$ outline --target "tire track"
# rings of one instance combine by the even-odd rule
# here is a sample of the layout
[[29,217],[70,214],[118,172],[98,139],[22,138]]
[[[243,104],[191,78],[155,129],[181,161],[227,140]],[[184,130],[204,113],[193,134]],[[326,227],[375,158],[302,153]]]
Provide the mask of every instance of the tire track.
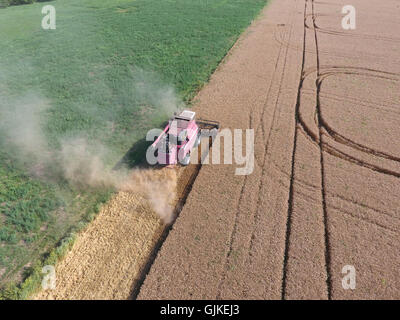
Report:
[[290,183],[289,190],[288,207],[287,214],[286,233],[285,240],[284,259],[282,269],[282,292],[281,296],[282,300],[286,300],[287,279],[289,250],[290,244],[290,240],[292,219],[294,187],[295,160],[297,141],[297,128],[299,119],[298,118],[298,114],[300,106],[301,91],[303,86],[304,78],[305,61],[306,45],[306,33],[305,24],[307,8],[308,1],[306,0],[304,3],[304,15],[303,38],[303,47],[302,58],[301,73],[298,87],[297,94],[295,109],[295,127],[293,141],[293,146],[291,160],[291,166]]
[[[325,246],[325,258],[326,266],[328,300],[331,300],[332,294],[331,259],[331,249],[328,226],[329,221],[328,218],[326,200],[326,191],[325,172],[324,155],[322,143],[322,119],[320,99],[320,92],[321,86],[317,87],[316,104],[316,108],[318,120],[319,132],[320,163],[321,173],[321,189],[324,224]],[[314,30],[315,46],[316,51],[317,71],[317,76],[320,77],[320,66],[319,47],[318,38],[316,30]],[[316,20],[314,4],[314,0],[310,0],[312,1],[312,15],[313,25],[316,26]],[[305,29],[307,26],[307,17],[305,20]]]
[[[301,47],[296,45],[293,45],[285,41],[282,38],[279,32],[280,31],[275,31],[274,34],[275,41],[282,45],[286,46],[293,50],[300,51],[302,51]],[[350,55],[342,53],[337,52],[333,52],[330,50],[320,50],[319,54],[322,55],[322,54],[328,56],[333,57],[337,57],[351,59],[355,59],[353,55]],[[365,53],[365,57],[366,56],[372,59],[377,60],[382,59],[382,56],[377,54],[369,53]],[[315,53],[314,51],[310,50],[305,50],[305,53]]]
[[[263,157],[262,172],[259,186],[258,191],[258,195],[256,210],[256,214],[255,218],[254,227],[251,234],[251,239],[249,248],[249,252],[253,251],[255,237],[254,236],[256,227],[260,218],[260,214],[259,214],[261,203],[261,192],[263,185],[263,180],[266,174],[267,170],[266,171],[267,163],[269,146],[270,142],[271,134],[274,128],[274,123],[275,125],[277,115],[279,98],[282,91],[282,85],[285,73],[286,68],[288,51],[288,47],[286,47],[285,56],[281,75],[275,102],[274,105],[274,110],[270,128],[267,141],[266,142]],[[293,20],[296,10],[293,10],[290,26],[289,37],[289,41],[290,41],[292,33],[293,24]],[[263,110],[265,111],[266,107],[266,103]],[[296,9],[297,7],[297,0],[296,2]],[[262,116],[264,117],[264,111]]]
[[[306,18],[310,17],[312,19],[312,23],[308,23],[307,19],[306,22],[306,28],[311,30],[318,31],[318,32],[337,36],[352,37],[363,39],[371,40],[384,41],[395,43],[400,42],[400,38],[387,37],[383,36],[376,35],[372,35],[356,33],[352,32],[353,33],[345,33],[347,32],[333,30],[319,27],[316,23],[317,16],[318,17],[324,16],[328,16],[330,15],[322,14],[311,14]],[[343,17],[341,15],[337,15],[339,19]]]
[[[400,231],[391,227],[375,221],[367,217],[364,217],[358,216],[348,211],[347,211],[340,207],[333,205],[329,205],[330,208],[338,211],[344,214],[351,216],[351,217],[372,225],[374,225],[386,231],[390,231],[391,233],[395,234],[394,237],[398,236],[400,233]],[[305,199],[313,203],[318,203],[320,200],[313,197],[305,193],[300,191],[296,191],[296,195],[300,195]],[[359,205],[359,207],[369,207],[362,205],[357,204]],[[373,208],[371,208],[372,211],[377,211]],[[351,201],[347,201],[349,202],[354,204],[355,203]],[[389,215],[390,219],[394,217]],[[388,214],[383,213],[386,215]]]
[[[400,216],[391,215],[391,214],[387,212],[371,206],[364,204],[362,204],[353,199],[350,199],[343,196],[342,195],[331,192],[326,191],[326,195],[340,199],[346,202],[351,203],[359,207],[364,207],[370,210],[375,212],[400,221]],[[319,187],[308,182],[308,181],[297,178],[296,179],[295,184],[299,185],[303,188],[305,188],[309,190],[315,190],[319,189]],[[281,174],[288,178],[288,181],[290,178],[290,174],[289,174],[280,168],[278,164],[272,161],[272,163],[277,171]],[[287,188],[287,185],[283,184],[283,183],[278,181],[278,182],[282,187]],[[312,198],[315,200],[317,199]]]
[[[240,196],[236,210],[234,226],[229,241],[229,249],[227,255],[225,256],[224,271],[218,287],[217,299],[221,299],[222,286],[226,278],[228,259],[232,255],[234,239],[237,231],[239,214],[240,210],[240,204],[242,203],[245,193],[244,191],[250,177],[246,175],[241,190]],[[260,118],[260,121],[255,129],[256,137],[261,128],[263,138],[265,138],[266,133],[264,119],[267,108],[267,103],[271,94],[275,77],[276,77],[281,55],[284,46],[280,45],[272,76],[263,107]],[[277,104],[279,97],[278,93],[275,104],[270,128],[268,134],[263,155],[263,167],[264,169],[266,156],[272,131],[276,116],[277,108]],[[256,225],[257,217],[257,213],[259,210],[259,205],[261,201],[259,196],[255,212],[254,225]],[[252,241],[254,237],[254,231],[253,229],[250,245],[247,252],[251,252],[253,246]],[[283,72],[280,77],[279,92],[280,92],[283,80],[284,74]],[[291,27],[289,35],[289,39],[293,23],[293,18],[295,11],[294,9],[291,19]],[[250,128],[252,128],[252,112],[250,113],[249,122]],[[283,71],[286,65],[286,60],[288,49],[286,48]],[[260,195],[260,191],[262,187],[262,179],[261,177],[258,189],[259,190],[258,194]],[[263,168],[262,178],[266,172]]]
[[[400,117],[400,113],[399,109],[396,109],[392,107],[393,106],[382,102],[375,102],[358,99],[354,98],[346,97],[329,92],[323,92],[320,94],[321,98],[325,98],[329,100],[333,100],[338,102],[342,102],[356,104],[380,111],[385,111],[392,114],[396,117]],[[314,90],[310,89],[304,89],[302,94],[314,94]],[[376,105],[380,105],[377,108]]]

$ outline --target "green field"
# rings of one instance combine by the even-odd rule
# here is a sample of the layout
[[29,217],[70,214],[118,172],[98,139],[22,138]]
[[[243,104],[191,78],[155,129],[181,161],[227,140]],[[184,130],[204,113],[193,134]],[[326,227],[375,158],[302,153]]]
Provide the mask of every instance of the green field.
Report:
[[[108,167],[112,167],[143,139],[150,128],[159,127],[169,116],[176,105],[189,104],[194,95],[207,80],[241,33],[265,4],[264,0],[59,0],[0,9],[0,273],[0,286],[12,282],[19,282],[26,276],[32,263],[48,252],[72,229],[81,221],[90,221],[102,202],[106,201],[112,191],[106,188],[84,189],[71,185],[70,181],[57,177],[57,160],[53,161],[55,168],[44,168],[55,172],[38,179],[31,171],[45,154],[61,148],[63,141],[77,136],[86,138],[92,148],[103,146],[102,158]],[[42,7],[49,4],[56,8],[56,30],[41,29]],[[131,166],[143,158],[143,147],[125,159]],[[34,136],[28,129],[36,130]],[[25,130],[27,135],[18,135]],[[39,130],[41,137],[35,137]],[[21,143],[25,149],[21,153]]]

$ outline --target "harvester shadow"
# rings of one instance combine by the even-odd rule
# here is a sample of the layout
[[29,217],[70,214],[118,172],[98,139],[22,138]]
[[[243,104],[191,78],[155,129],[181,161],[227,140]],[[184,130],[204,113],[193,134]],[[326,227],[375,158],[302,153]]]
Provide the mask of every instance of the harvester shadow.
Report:
[[[140,168],[152,168],[155,169],[161,167],[156,165],[156,166],[148,164],[146,157],[146,152],[148,148],[154,141],[147,141],[144,137],[134,143],[130,149],[126,153],[117,163],[113,168],[113,170],[119,170],[125,168],[129,169]],[[165,127],[169,121],[166,121],[161,124],[161,127]]]
[[153,143],[143,138],[133,144],[131,148],[127,152],[117,163],[113,168],[113,170],[119,170],[123,168],[133,169],[138,167],[143,168],[147,168],[151,167],[147,162],[145,157],[147,149]]

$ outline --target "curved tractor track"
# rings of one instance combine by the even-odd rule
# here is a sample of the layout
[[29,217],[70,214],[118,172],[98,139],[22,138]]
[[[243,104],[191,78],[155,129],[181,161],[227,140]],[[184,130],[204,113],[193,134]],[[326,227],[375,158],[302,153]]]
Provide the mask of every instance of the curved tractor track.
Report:
[[[385,174],[392,175],[396,177],[400,177],[400,171],[395,171],[371,164],[347,153],[343,152],[331,145],[328,141],[332,139],[339,143],[347,146],[372,156],[387,159],[399,163],[400,157],[375,149],[354,141],[335,130],[323,117],[321,109],[321,90],[323,82],[328,77],[342,74],[358,76],[365,76],[377,79],[384,79],[393,81],[397,83],[400,79],[400,75],[397,74],[364,68],[338,67],[324,67],[317,78],[316,82],[318,106],[317,110],[321,112],[315,112],[314,123],[316,128],[320,127],[324,132],[327,141],[321,143],[323,149],[333,155],[365,167]],[[298,113],[299,122],[304,132],[314,143],[319,144],[320,138],[313,129],[309,127],[302,117],[301,112]],[[377,108],[375,104],[366,102],[365,100],[358,100],[357,103],[362,103],[371,108]],[[386,107],[393,113],[399,114],[395,109],[391,110],[390,106]],[[352,97],[341,99],[344,102],[348,102]],[[305,77],[309,76],[312,71],[305,73]],[[382,110],[382,107],[378,109]]]

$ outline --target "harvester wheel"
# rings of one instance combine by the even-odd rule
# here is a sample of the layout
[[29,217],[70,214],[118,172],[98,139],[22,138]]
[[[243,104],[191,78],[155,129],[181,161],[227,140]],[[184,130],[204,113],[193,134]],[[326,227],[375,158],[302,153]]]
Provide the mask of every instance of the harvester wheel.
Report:
[[201,134],[199,133],[197,137],[193,147],[195,148],[198,147],[201,141]]
[[180,162],[181,165],[185,166],[189,165],[190,161],[190,153],[187,153],[187,154]]

